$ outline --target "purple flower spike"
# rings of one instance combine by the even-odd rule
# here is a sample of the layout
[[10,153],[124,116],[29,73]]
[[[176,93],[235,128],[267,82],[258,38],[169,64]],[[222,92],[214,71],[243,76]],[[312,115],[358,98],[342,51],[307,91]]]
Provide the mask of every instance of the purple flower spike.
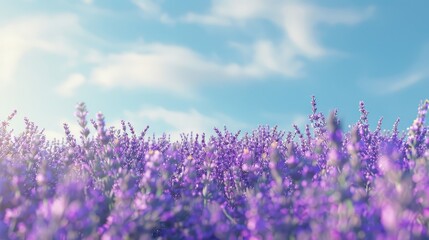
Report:
[[360,119],[347,130],[343,130],[336,109],[326,118],[317,108],[315,96],[311,100],[311,111],[305,129],[293,126],[293,131],[285,133],[276,127],[260,126],[250,133],[232,132],[226,128],[214,130],[216,135],[194,134],[182,134],[180,141],[172,142],[167,134],[147,136],[148,126],[138,135],[132,124],[122,121],[120,129],[107,126],[103,113],[98,113],[95,120],[90,120],[96,131],[91,137],[87,120],[88,111],[84,103],[77,104],[75,113],[80,129],[80,138],[75,139],[68,124],[64,124],[65,137],[61,140],[47,141],[43,131],[28,119],[24,120],[25,130],[17,135],[7,127],[17,112],[12,113],[0,126],[0,239],[427,239],[429,222],[429,136],[425,122],[429,101],[420,104],[417,117],[407,132],[399,132],[399,118],[388,132],[382,129],[383,118],[379,119],[374,131],[370,131],[368,113],[363,102],[359,103]]

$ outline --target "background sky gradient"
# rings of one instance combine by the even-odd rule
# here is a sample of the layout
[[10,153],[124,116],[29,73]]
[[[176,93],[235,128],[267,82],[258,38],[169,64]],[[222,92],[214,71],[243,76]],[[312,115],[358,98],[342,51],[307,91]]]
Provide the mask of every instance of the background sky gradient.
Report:
[[139,131],[149,124],[151,133],[169,132],[176,139],[180,132],[212,132],[213,126],[250,131],[260,125],[277,125],[284,130],[291,130],[294,123],[303,127],[311,110],[310,100],[312,95],[316,96],[320,110],[326,114],[337,108],[345,129],[359,119],[358,103],[363,99],[367,108],[372,130],[380,117],[384,116],[383,129],[390,129],[397,117],[401,117],[400,128],[405,130],[416,116],[418,104],[429,96],[429,80],[429,2],[425,0],[407,1],[360,1],[220,0],[205,1],[195,0],[180,1],[166,0],[93,0],[73,1],[18,0],[2,2],[0,10],[0,119],[5,119],[15,108],[19,112],[11,127],[18,130],[24,127],[23,117],[31,118],[50,138],[63,136],[62,122],[68,122],[76,135],[78,130],[74,115],[74,106],[81,101],[85,101],[92,119],[99,110],[105,114],[108,124],[117,126],[121,119],[131,122]]

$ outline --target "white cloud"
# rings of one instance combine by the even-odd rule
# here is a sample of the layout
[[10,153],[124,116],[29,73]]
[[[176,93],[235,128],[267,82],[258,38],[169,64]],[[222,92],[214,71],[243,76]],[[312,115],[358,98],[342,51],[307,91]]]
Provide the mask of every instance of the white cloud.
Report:
[[246,65],[240,65],[235,63],[225,64],[203,57],[190,49],[173,45],[153,44],[143,44],[142,51],[134,52],[125,52],[117,54],[112,54],[105,57],[105,61],[99,64],[92,72],[91,77],[92,81],[99,85],[112,88],[117,86],[121,86],[129,88],[136,87],[142,87],[164,89],[184,95],[190,94],[195,85],[210,83],[218,83],[242,79],[259,78],[269,74],[275,73],[287,75],[293,75],[295,70],[301,67],[297,64],[288,64],[288,59],[287,54],[278,57],[277,61],[272,61],[273,47],[270,43],[262,42],[255,45],[256,55],[251,63]]
[[189,13],[181,19],[185,21],[185,22],[196,23],[210,25],[216,25],[225,26],[230,24],[228,20],[224,18],[220,18],[216,16],[208,15],[203,16],[195,13]]
[[92,0],[82,0],[83,3],[88,4],[88,5],[93,4],[94,1]]
[[186,111],[181,111],[166,109],[162,107],[146,107],[141,110],[136,112],[126,112],[126,117],[134,122],[139,122],[145,125],[149,125],[152,130],[158,135],[164,132],[170,135],[172,140],[180,140],[180,133],[191,133],[189,132],[198,133],[212,133],[214,127],[223,128],[221,127],[226,126],[230,129],[244,129],[250,127],[246,124],[236,120],[222,114],[216,114],[212,116],[205,115],[194,109],[190,109]]
[[417,58],[411,66],[406,70],[401,73],[399,73],[395,76],[391,76],[379,78],[373,78],[359,81],[357,84],[362,88],[370,92],[381,95],[386,94],[391,94],[403,91],[416,85],[424,81],[429,80],[429,72],[428,68],[429,64],[429,44],[427,44],[422,47],[422,50]]
[[104,58],[103,54],[99,51],[95,49],[89,49],[87,53],[84,58],[84,61],[90,64],[96,64],[101,63],[104,59]]
[[133,0],[133,3],[137,5],[144,13],[153,14],[157,14],[162,11],[161,10],[158,4],[153,0]]
[[276,46],[270,41],[266,40],[256,42],[251,48],[253,53],[253,63],[249,66],[256,71],[262,72],[266,74],[279,74],[285,76],[291,77],[295,77],[301,75],[301,70],[303,67],[303,63],[299,60],[295,58],[296,51],[287,44]]
[[69,39],[71,35],[81,34],[82,30],[79,25],[76,16],[68,14],[61,14],[52,16],[39,16],[25,17],[18,19],[9,21],[4,25],[0,26],[0,84],[10,82],[13,78],[20,61],[26,54],[32,50],[40,50],[47,53],[55,54],[70,57],[76,56],[77,52],[71,43]]
[[[268,21],[277,26],[284,36],[280,41],[275,42],[269,39],[256,39],[252,44],[245,44],[235,43],[233,47],[241,49],[241,53],[246,55],[247,62],[241,63],[231,62],[227,63],[202,56],[190,48],[175,45],[157,44],[146,44],[130,50],[104,56],[103,58],[97,57],[98,63],[89,76],[91,81],[102,86],[112,88],[117,86],[128,88],[141,87],[157,89],[164,89],[185,96],[192,96],[196,86],[209,83],[224,83],[230,81],[251,80],[260,79],[272,75],[279,75],[285,77],[299,77],[305,75],[303,70],[306,59],[320,57],[334,52],[320,45],[316,37],[315,29],[321,24],[357,24],[370,16],[373,8],[363,10],[322,8],[300,2],[269,0],[265,1],[255,0],[220,0],[213,2],[210,12],[205,15],[190,13],[181,19],[186,22],[197,22],[201,24],[210,24],[234,27],[238,25],[241,27],[246,26],[256,20],[263,20]],[[159,17],[166,13],[162,11],[160,1],[150,0],[132,0],[146,15]]]
[[63,83],[56,88],[57,93],[65,97],[69,97],[73,95],[76,89],[84,84],[86,80],[84,75],[77,73],[73,73],[75,74],[71,74]]
[[284,33],[282,44],[289,44],[298,50],[300,55],[311,58],[323,56],[331,52],[320,44],[317,39],[316,28],[322,24],[345,24],[347,25],[356,24],[370,17],[374,11],[375,7],[369,7],[363,10],[325,8],[305,3],[301,1],[257,0],[220,0],[213,1],[209,13],[203,14],[189,13],[182,18],[183,21],[201,24],[228,26],[232,27],[237,26],[241,27],[256,20],[263,20],[271,23]]
[[401,75],[403,76],[378,79],[373,79],[359,82],[360,85],[367,90],[376,94],[391,94],[399,92],[411,87],[415,85],[424,80],[429,79],[429,72],[422,70],[417,70]]
[[171,24],[169,23],[174,23],[174,21],[167,13],[163,12],[160,6],[160,1],[154,0],[132,0],[133,3],[140,8],[145,15],[146,16],[156,18],[160,20],[161,22]]
[[424,79],[429,77],[429,75],[428,74],[424,74],[421,72],[415,72],[417,73],[412,73],[403,77],[403,78],[394,81],[390,84],[386,85],[385,89],[383,90],[387,92],[385,93],[394,93],[400,91],[409,87],[416,84]]

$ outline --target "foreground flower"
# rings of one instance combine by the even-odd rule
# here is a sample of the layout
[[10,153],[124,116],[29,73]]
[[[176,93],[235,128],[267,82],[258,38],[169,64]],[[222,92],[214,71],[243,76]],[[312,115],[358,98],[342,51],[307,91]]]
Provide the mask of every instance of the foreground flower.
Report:
[[158,139],[146,137],[147,128],[138,136],[131,124],[123,121],[121,130],[106,126],[103,114],[98,113],[96,119],[90,121],[95,129],[91,130],[88,125],[86,105],[82,103],[77,105],[76,117],[81,129],[79,139],[72,135],[68,125],[64,124],[65,134],[63,141],[48,141],[35,124],[25,118],[25,132],[16,135],[7,127],[16,113],[12,113],[0,126],[0,239],[250,239],[429,239],[429,136],[425,122],[429,101],[425,101],[419,108],[417,117],[407,133],[399,133],[397,119],[391,131],[382,131],[382,118],[373,132],[369,128],[367,111],[363,102],[359,103],[360,119],[347,132],[343,131],[336,110],[326,117],[318,111],[314,96],[311,102],[312,113],[304,130],[294,126],[294,132],[282,132],[275,127],[261,126],[251,133],[232,132],[215,129],[216,136],[194,135],[182,135],[181,141],[173,142],[164,134]]

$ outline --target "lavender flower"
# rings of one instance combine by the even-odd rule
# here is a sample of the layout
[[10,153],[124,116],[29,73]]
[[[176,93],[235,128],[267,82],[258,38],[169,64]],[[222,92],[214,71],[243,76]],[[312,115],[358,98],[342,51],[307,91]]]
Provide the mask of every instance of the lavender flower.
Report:
[[87,119],[88,111],[84,103],[77,104],[75,114],[81,130],[78,140],[73,136],[68,125],[64,125],[65,137],[61,140],[47,141],[43,131],[28,119],[24,118],[25,130],[17,134],[8,128],[15,111],[0,125],[0,239],[398,239],[426,239],[429,235],[429,136],[425,122],[429,104],[427,99],[419,108],[417,118],[407,132],[399,132],[397,119],[391,131],[383,131],[381,117],[374,131],[370,130],[368,113],[363,102],[359,103],[360,119],[347,131],[343,130],[337,111],[333,111],[326,120],[324,115],[317,111],[316,99],[312,96],[311,103],[312,111],[303,131],[296,126],[292,132],[287,133],[268,126],[260,126],[250,133],[232,132],[225,127],[222,131],[216,128],[214,136],[183,134],[180,141],[171,142],[167,134],[147,137],[147,127],[139,135],[130,123],[122,121],[120,130],[107,126],[103,113],[98,113],[89,128]]

